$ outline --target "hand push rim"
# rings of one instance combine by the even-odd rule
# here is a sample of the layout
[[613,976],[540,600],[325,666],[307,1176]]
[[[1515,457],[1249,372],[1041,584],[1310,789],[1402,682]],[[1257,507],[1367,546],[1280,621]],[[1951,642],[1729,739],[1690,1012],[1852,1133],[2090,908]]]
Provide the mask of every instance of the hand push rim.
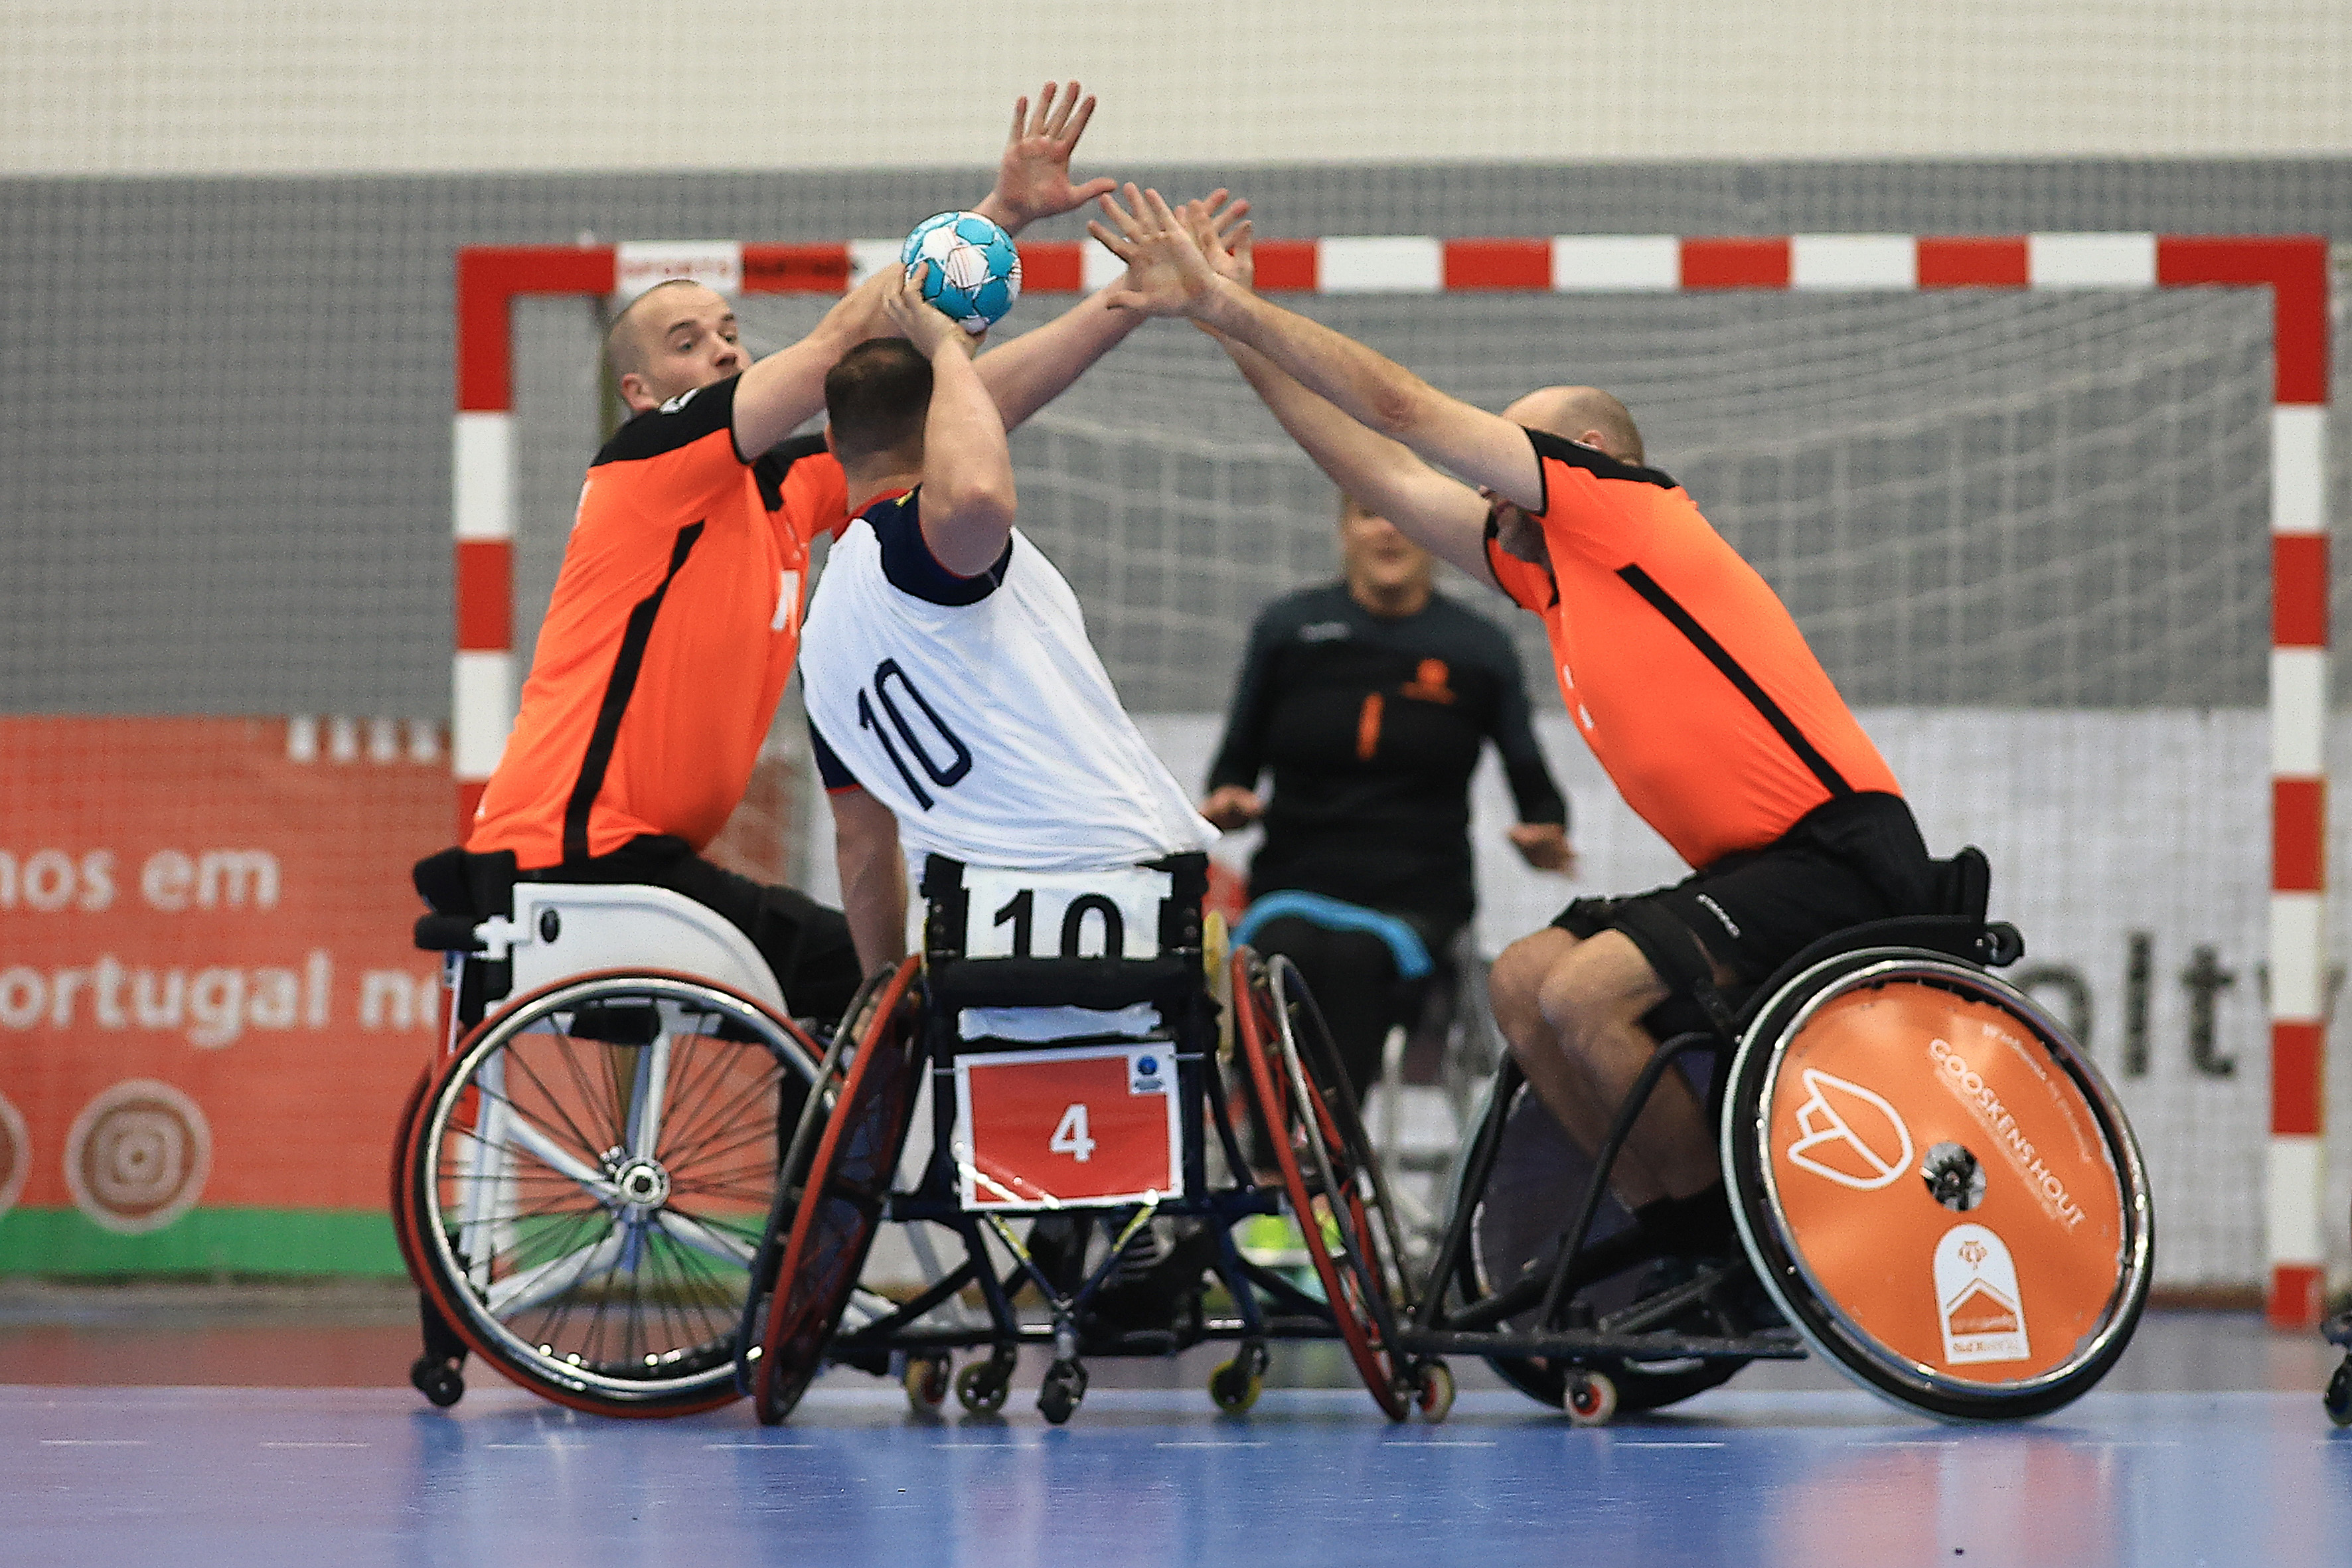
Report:
[[[1264,967],[1248,947],[1236,947],[1232,958],[1238,1037],[1283,1183],[1339,1336],[1372,1398],[1392,1421],[1407,1419],[1412,1399],[1393,1349],[1395,1331],[1373,1226],[1354,1181],[1358,1159],[1311,1084],[1299,1095],[1289,1069],[1300,1066],[1295,1040],[1261,977],[1252,972]],[[1327,1211],[1341,1232],[1339,1256],[1334,1257],[1290,1135],[1295,1129],[1321,1169],[1316,1173],[1327,1194],[1345,1193],[1345,1201],[1331,1203]],[[1334,1148],[1351,1156],[1347,1181],[1341,1182],[1331,1163]],[[1302,1100],[1313,1110],[1294,1121],[1289,1111]],[[1278,1049],[1284,1064],[1279,1074],[1271,1058]]]
[[[762,1424],[776,1425],[796,1405],[816,1372],[850,1298],[877,1232],[913,1105],[914,1053],[920,1040],[904,1005],[920,963],[908,958],[880,985],[868,1020],[823,1126],[778,1268],[751,1383],[756,1415]],[[863,1161],[859,1175],[845,1183],[840,1167],[853,1154]],[[788,1169],[800,1166],[797,1148],[787,1158]]]

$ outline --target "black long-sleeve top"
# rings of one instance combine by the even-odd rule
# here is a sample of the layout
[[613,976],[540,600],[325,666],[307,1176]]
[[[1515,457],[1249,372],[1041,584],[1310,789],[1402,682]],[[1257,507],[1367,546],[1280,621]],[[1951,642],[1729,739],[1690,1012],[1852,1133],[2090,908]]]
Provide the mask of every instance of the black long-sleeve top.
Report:
[[1255,622],[1209,785],[1255,788],[1264,770],[1274,773],[1264,842],[1251,866],[1251,896],[1294,888],[1420,919],[1438,931],[1457,928],[1475,910],[1467,790],[1485,740],[1495,741],[1522,822],[1566,823],[1566,802],[1536,745],[1521,667],[1507,637],[1489,620],[1437,595],[1418,614],[1392,619],[1374,616],[1337,584],[1294,593],[1267,605]]

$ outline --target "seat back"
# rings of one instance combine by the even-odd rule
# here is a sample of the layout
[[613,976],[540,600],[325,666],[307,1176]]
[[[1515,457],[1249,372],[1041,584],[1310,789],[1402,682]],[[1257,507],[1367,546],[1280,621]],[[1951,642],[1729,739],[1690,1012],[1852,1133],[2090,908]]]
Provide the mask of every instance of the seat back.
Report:
[[1091,875],[995,872],[936,855],[928,858],[920,889],[927,901],[925,941],[928,987],[935,1009],[1074,1006],[1104,1011],[1150,1004],[1167,1010],[1203,993],[1202,962],[1202,904],[1206,889],[1206,857],[1192,853],[1127,871],[1104,874],[1097,893]]
[[507,935],[514,993],[529,992],[583,973],[614,970],[668,972],[713,981],[783,1012],[786,1003],[775,976],[748,936],[717,912],[682,894],[654,886],[517,882],[513,894],[512,929]]

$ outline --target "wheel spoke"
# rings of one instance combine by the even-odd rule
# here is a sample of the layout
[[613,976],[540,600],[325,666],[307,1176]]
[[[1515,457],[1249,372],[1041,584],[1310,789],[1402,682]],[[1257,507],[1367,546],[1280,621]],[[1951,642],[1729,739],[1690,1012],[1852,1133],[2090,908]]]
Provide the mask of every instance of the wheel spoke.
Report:
[[501,1319],[545,1303],[588,1280],[610,1272],[621,1258],[625,1241],[623,1228],[615,1226],[595,1242],[494,1284],[487,1294],[487,1304],[492,1315]]
[[669,1075],[672,1044],[670,1032],[665,1026],[649,1045],[639,1049],[635,1076],[626,1142],[629,1152],[637,1159],[655,1159],[661,1133]]
[[665,1208],[653,1216],[653,1225],[679,1246],[747,1269],[757,1248],[756,1245],[713,1226],[674,1207]]

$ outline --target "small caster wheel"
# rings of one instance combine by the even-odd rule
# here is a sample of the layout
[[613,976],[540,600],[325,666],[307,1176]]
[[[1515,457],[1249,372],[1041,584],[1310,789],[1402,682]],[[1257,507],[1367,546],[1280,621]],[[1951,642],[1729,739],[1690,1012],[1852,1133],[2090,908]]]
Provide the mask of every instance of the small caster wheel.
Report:
[[1612,1418],[1618,1407],[1618,1391],[1612,1380],[1603,1373],[1581,1369],[1573,1369],[1570,1372],[1562,1405],[1574,1426],[1603,1426]]
[[1075,1362],[1057,1362],[1048,1369],[1040,1389],[1038,1409],[1049,1423],[1057,1426],[1066,1423],[1083,1399],[1087,1384],[1087,1376],[1083,1367]]
[[991,1414],[1002,1409],[1009,1394],[1012,1366],[992,1360],[970,1363],[955,1374],[953,1387],[959,1402],[968,1413]]
[[1427,1421],[1433,1424],[1444,1422],[1454,1405],[1457,1391],[1455,1381],[1447,1365],[1440,1359],[1422,1362],[1415,1373],[1413,1402]]
[[950,1388],[951,1362],[945,1355],[908,1356],[901,1380],[911,1411],[919,1415],[935,1412],[944,1404]]
[[1254,1406],[1263,1391],[1263,1377],[1244,1362],[1236,1360],[1221,1363],[1213,1373],[1208,1384],[1208,1390],[1218,1409],[1229,1415],[1243,1415]]
[[2332,1376],[2324,1395],[2324,1405],[2331,1420],[2336,1427],[2352,1426],[2352,1356],[2347,1356]]
[[410,1369],[410,1382],[433,1405],[442,1408],[453,1407],[463,1396],[465,1386],[461,1373],[453,1363],[436,1357],[425,1356],[417,1359]]

